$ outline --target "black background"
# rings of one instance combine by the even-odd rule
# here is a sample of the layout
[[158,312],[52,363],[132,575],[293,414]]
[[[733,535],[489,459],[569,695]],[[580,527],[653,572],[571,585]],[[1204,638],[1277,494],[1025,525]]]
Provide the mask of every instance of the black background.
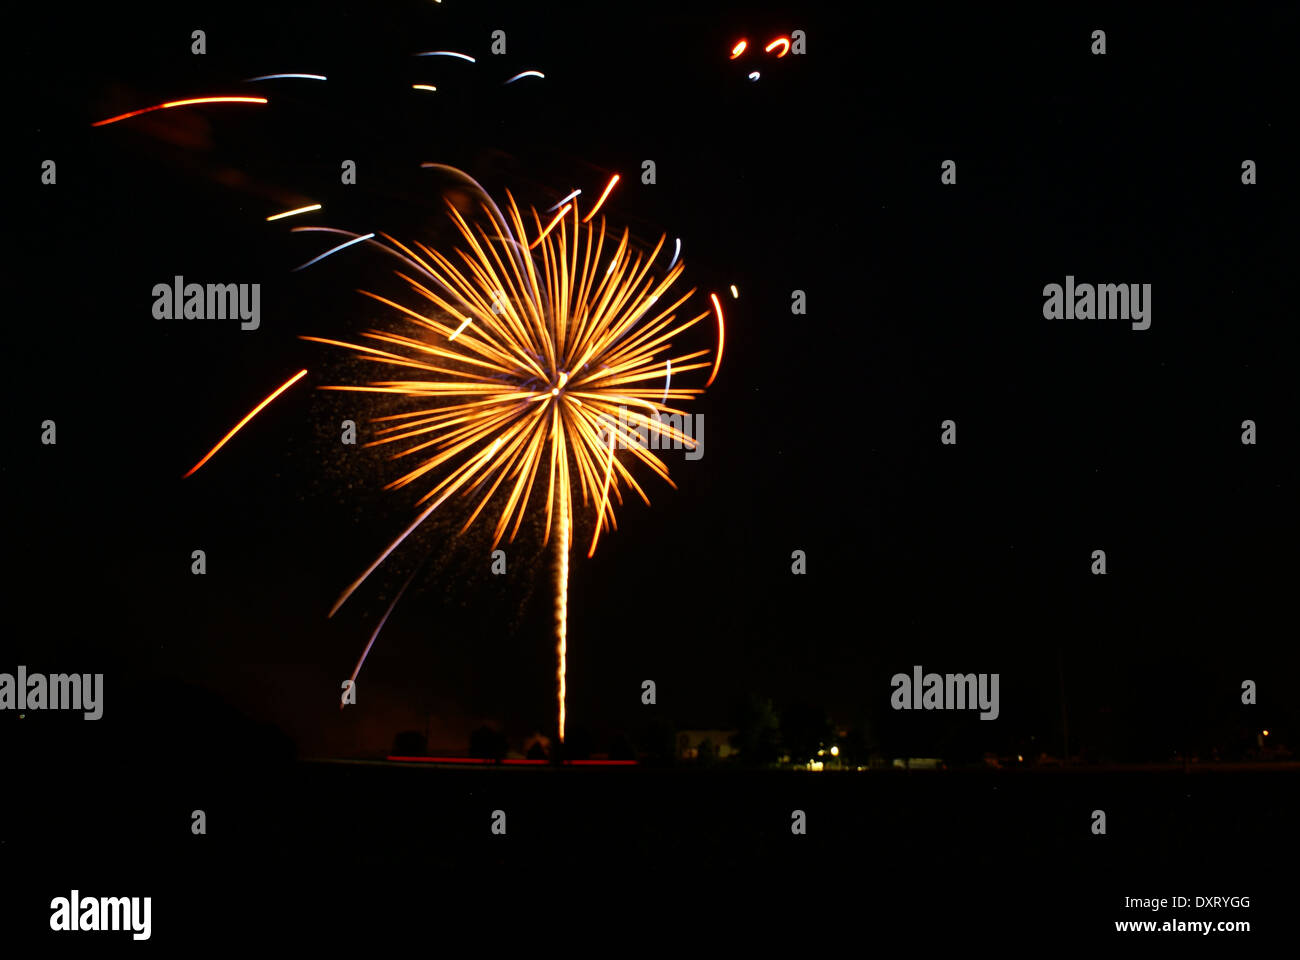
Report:
[[[106,864],[133,830],[144,864],[187,864],[188,812],[211,790],[237,807],[244,840],[277,836],[261,784],[282,776],[286,758],[381,756],[397,731],[435,723],[433,745],[459,753],[471,728],[490,721],[516,741],[555,725],[548,560],[533,529],[511,546],[508,577],[489,577],[483,531],[458,538],[455,512],[431,524],[331,621],[332,599],[410,520],[412,498],[380,491],[391,467],[336,440],[336,422],[358,409],[314,388],[348,372],[347,361],[298,335],[341,336],[385,317],[355,289],[398,289],[379,255],[357,249],[291,274],[332,241],[288,231],[303,222],[431,240],[444,237],[441,199],[421,161],[449,162],[539,208],[623,174],[605,212],[643,240],[682,237],[687,283],[726,295],[728,345],[718,380],[694,408],[706,417],[704,459],[668,461],[679,490],[648,480],[653,508],[632,502],[593,560],[575,556],[570,593],[569,717],[599,744],[643,722],[640,681],[657,681],[660,714],[679,727],[728,727],[746,694],[825,707],[840,724],[872,730],[895,755],[1061,750],[1060,678],[1065,677],[1074,749],[1125,762],[1238,749],[1262,726],[1296,744],[1294,322],[1291,307],[1294,10],[1124,12],[1091,6],[1018,14],[932,8],[908,16],[855,7],[471,5],[334,3],[38,12],[14,53],[22,82],[11,161],[11,299],[5,405],[13,428],[2,473],[8,510],[5,670],[104,672],[104,719],[0,715],[0,734],[19,762],[0,837],[18,863],[46,854]],[[1213,893],[1278,890],[1260,849],[1294,852],[1294,829],[1279,822],[1295,780],[1220,775],[1191,809],[1162,815],[1182,787],[1066,778],[1021,796],[1028,819],[943,782],[879,801],[819,784],[837,825],[816,857],[784,849],[782,831],[802,783],[772,787],[773,818],[725,811],[751,788],[710,782],[619,788],[574,776],[560,792],[521,787],[521,822],[549,823],[556,846],[515,849],[515,874],[585,877],[598,848],[609,872],[628,866],[591,823],[560,829],[537,810],[605,809],[669,901],[694,911],[682,864],[776,863],[763,889],[779,900],[809,877],[855,903],[894,868],[927,879],[1001,876],[1004,899],[896,897],[919,918],[966,906],[1007,936],[1038,921],[1107,926],[1122,895],[1166,895],[1122,883],[1079,842],[1101,794],[1142,808],[1108,836],[1136,865],[1172,871],[1205,842],[1223,858]],[[207,876],[267,857],[293,877],[340,841],[362,861],[328,896],[384,878],[416,898],[389,847],[356,853],[377,818],[405,845],[420,807],[405,780],[318,789],[366,802],[304,813],[289,854],[254,845]],[[996,723],[890,712],[888,677],[911,668],[1001,673],[1002,716]],[[262,324],[152,319],[152,286],[180,274],[188,281],[262,283]],[[1076,280],[1152,284],[1152,325],[1042,318],[1042,287]],[[366,660],[356,710],[337,711],[338,685],[414,563],[434,554]],[[188,481],[179,477],[259,398],[303,366],[312,371]],[[92,121],[169,99],[220,93],[269,96],[271,104],[164,111],[96,129]],[[1023,863],[1063,883],[1061,918],[1038,908],[1003,924],[997,904],[1043,893]],[[497,861],[436,831],[423,841],[447,877]],[[595,908],[541,891],[507,910],[582,918]],[[75,884],[54,870],[20,923],[45,929],[46,903]],[[759,53],[766,38],[803,28],[809,53],[777,60]],[[664,860],[654,839],[690,829],[720,837]],[[328,74],[329,81],[240,81],[281,70]],[[265,216],[312,201],[324,212],[267,225]],[[314,796],[316,774],[297,771],[285,796]],[[427,49],[465,50],[478,64],[409,55]],[[40,446],[38,424],[57,421],[58,446]],[[940,421],[957,421],[958,445],[939,445]],[[1259,705],[1240,705],[1242,680],[1259,683]],[[899,816],[934,847],[908,848]],[[208,552],[208,576],[189,574],[194,548]],[[1094,28],[1107,30],[1108,55],[1089,55]],[[207,31],[207,55],[190,55],[190,30]],[[807,551],[808,575],[790,575],[791,550]],[[1090,575],[1092,550],[1107,551],[1108,576]],[[59,163],[56,187],[38,181],[43,159]],[[357,161],[357,185],[339,184],[341,160]],[[1240,444],[1242,419],[1257,421],[1259,444]],[[487,54],[496,28],[507,31],[507,56]],[[792,290],[807,291],[808,315],[790,315]],[[1259,185],[1240,184],[1242,160],[1257,162]],[[957,186],[939,184],[943,160],[957,161]],[[658,183],[640,184],[641,160],[656,161]],[[743,35],[752,51],[733,63],[726,52]],[[547,78],[500,83],[525,68]]]

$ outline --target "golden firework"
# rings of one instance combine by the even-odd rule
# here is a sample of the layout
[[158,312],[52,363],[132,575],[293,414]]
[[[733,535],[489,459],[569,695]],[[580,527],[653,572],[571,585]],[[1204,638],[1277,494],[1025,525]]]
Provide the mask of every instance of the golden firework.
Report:
[[[415,295],[415,307],[361,290],[398,313],[400,329],[365,331],[365,345],[307,336],[303,339],[352,349],[359,358],[401,371],[401,378],[321,388],[390,395],[401,410],[375,418],[376,438],[367,445],[394,447],[393,459],[411,466],[386,487],[395,490],[427,478],[432,483],[416,502],[426,506],[411,525],[339,596],[331,616],[407,536],[452,495],[463,495],[474,504],[462,532],[494,503],[493,549],[508,535],[512,542],[527,511],[545,506],[545,545],[555,524],[558,530],[555,568],[560,740],[564,738],[567,584],[575,489],[592,522],[591,557],[603,528],[616,529],[615,509],[628,488],[650,503],[632,470],[638,463],[672,484],[667,467],[655,451],[667,446],[694,448],[694,441],[678,428],[687,412],[666,404],[701,394],[704,388],[671,386],[672,375],[711,368],[710,384],[721,360],[723,321],[717,297],[701,314],[678,316],[696,290],[676,296],[671,291],[685,269],[676,259],[662,275],[653,271],[667,237],[647,252],[594,217],[617,180],[615,176],[585,218],[575,195],[545,224],[535,208],[528,211],[531,230],[509,192],[506,215],[467,175],[445,168],[475,186],[483,216],[470,221],[449,202],[449,215],[462,241],[448,256],[423,244],[405,245],[386,234],[351,237],[378,245],[410,268],[395,271]],[[714,312],[718,323],[718,347],[673,354],[673,340]]]

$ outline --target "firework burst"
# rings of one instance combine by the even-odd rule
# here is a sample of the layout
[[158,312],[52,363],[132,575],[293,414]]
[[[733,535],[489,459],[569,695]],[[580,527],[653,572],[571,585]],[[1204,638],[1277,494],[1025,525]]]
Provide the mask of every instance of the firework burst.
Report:
[[[359,235],[326,230],[376,245],[405,264],[396,272],[416,297],[416,307],[360,291],[397,312],[403,322],[398,330],[367,330],[358,344],[307,336],[302,339],[350,349],[361,359],[400,372],[400,378],[321,388],[386,395],[396,412],[375,418],[375,439],[366,445],[393,448],[392,459],[410,466],[387,490],[427,480],[432,485],[418,498],[421,513],[338,598],[331,615],[431,513],[455,495],[473,503],[462,533],[486,512],[496,515],[492,546],[515,538],[526,512],[545,510],[544,547],[555,534],[556,628],[559,734],[564,739],[568,569],[574,522],[587,513],[593,528],[587,556],[594,554],[603,529],[617,529],[615,510],[629,490],[650,504],[632,469],[642,466],[672,485],[667,467],[654,451],[667,446],[693,448],[694,442],[675,426],[687,412],[668,405],[703,393],[703,387],[672,386],[672,376],[708,369],[711,384],[721,359],[723,320],[717,296],[702,313],[678,315],[696,292],[671,293],[685,268],[677,259],[659,276],[653,271],[667,237],[647,252],[634,246],[626,229],[615,235],[596,214],[617,180],[616,176],[584,217],[574,193],[547,222],[531,207],[527,219],[508,192],[507,217],[475,181],[459,171],[443,168],[474,185],[482,218],[468,219],[448,202],[449,214],[462,242],[449,256],[419,243],[410,248],[385,234]],[[718,347],[673,354],[673,339],[712,315],[717,317]]]

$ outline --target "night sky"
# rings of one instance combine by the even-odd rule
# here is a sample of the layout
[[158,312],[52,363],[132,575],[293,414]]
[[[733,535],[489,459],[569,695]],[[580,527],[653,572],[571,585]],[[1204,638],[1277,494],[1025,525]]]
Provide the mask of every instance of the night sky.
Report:
[[[604,212],[644,242],[682,237],[687,286],[726,294],[727,346],[718,381],[690,409],[705,415],[704,458],[666,457],[678,490],[645,476],[653,507],[630,501],[591,561],[579,525],[570,588],[568,721],[601,743],[644,722],[640,682],[657,681],[659,715],[681,728],[728,728],[746,695],[828,709],[839,725],[871,728],[895,754],[934,756],[955,739],[1002,753],[1033,737],[1060,755],[1062,676],[1075,744],[1145,761],[1240,740],[1257,719],[1296,744],[1299,657],[1294,642],[1296,475],[1292,110],[1282,79],[1295,12],[1218,17],[1107,14],[1108,56],[1088,54],[1096,12],[897,14],[800,5],[661,4],[622,16],[606,5],[409,3],[227,4],[137,13],[121,4],[88,14],[41,8],[14,53],[26,76],[9,162],[11,286],[4,402],[11,429],[2,472],[9,554],[3,670],[104,672],[106,713],[82,748],[109,753],[138,748],[122,724],[142,723],[159,742],[193,746],[243,716],[260,744],[285,736],[301,756],[379,756],[400,730],[432,728],[430,748],[463,753],[470,729],[489,722],[517,743],[555,728],[550,562],[534,526],[508,546],[508,576],[488,574],[489,526],[459,537],[463,500],[438,515],[331,620],[330,603],[410,520],[418,490],[383,492],[395,469],[375,452],[337,443],[339,420],[367,415],[360,401],[314,389],[355,372],[344,355],[298,336],[346,337],[392,316],[355,290],[400,291],[387,257],[361,247],[292,273],[333,243],[289,228],[306,223],[430,242],[446,237],[442,199],[422,161],[449,163],[541,210],[579,186],[588,197],[621,172]],[[889,676],[912,669],[1002,674],[1002,719],[982,725],[973,713],[905,726],[888,708]],[[152,287],[179,274],[188,282],[261,283],[261,329],[245,333],[234,320],[154,320]],[[1112,320],[1044,320],[1041,288],[1071,274],[1081,282],[1151,283],[1152,329]],[[361,671],[357,707],[338,711],[339,687],[397,588],[428,557]],[[311,371],[189,480],[180,476],[257,401],[303,366]],[[270,105],[178,108],[95,129],[92,121],[177,97],[261,94]],[[806,56],[764,57],[765,39],[798,28],[808,35]],[[326,73],[328,82],[242,80],[280,71]],[[314,201],[325,211],[272,224],[264,217]],[[434,48],[470,52],[478,63],[410,56]],[[1260,683],[1255,715],[1240,706],[1241,680]],[[940,446],[940,421],[957,421],[958,445]],[[57,160],[57,186],[39,183],[40,161]],[[507,31],[507,55],[489,55],[491,30]],[[57,446],[38,443],[42,420],[57,421]],[[958,161],[957,186],[939,184],[944,159]],[[1108,575],[1089,574],[1092,550],[1106,550]],[[1257,161],[1259,185],[1240,184],[1244,158]],[[208,574],[191,575],[191,550],[206,550]],[[207,55],[190,54],[191,30],[206,30]],[[339,183],[342,160],[357,161],[357,184]],[[807,576],[789,572],[794,549],[807,551]],[[1246,418],[1258,423],[1258,445],[1239,442]],[[791,315],[793,290],[807,292],[807,315]],[[656,161],[657,184],[640,183],[642,160]],[[727,51],[743,36],[751,52],[732,63]],[[526,68],[547,76],[501,86]]]

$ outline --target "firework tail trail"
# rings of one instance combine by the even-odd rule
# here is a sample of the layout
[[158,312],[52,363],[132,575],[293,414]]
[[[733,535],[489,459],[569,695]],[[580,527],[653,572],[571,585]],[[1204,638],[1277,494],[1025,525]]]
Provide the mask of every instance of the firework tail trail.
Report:
[[558,664],[557,670],[558,732],[559,743],[563,744],[566,724],[567,610],[571,534],[571,491],[565,435],[560,423],[562,415],[558,407],[553,409],[551,429],[552,433],[550,473],[550,484],[553,497],[558,485],[557,536],[554,567],[556,591],[555,612],[556,645]]
[[557,676],[558,682],[558,698],[559,742],[563,743],[565,734],[566,714],[567,621],[567,607],[569,568],[569,551],[571,527],[567,497],[561,495],[559,507],[559,527],[554,568],[556,585],[555,620],[558,662]]

